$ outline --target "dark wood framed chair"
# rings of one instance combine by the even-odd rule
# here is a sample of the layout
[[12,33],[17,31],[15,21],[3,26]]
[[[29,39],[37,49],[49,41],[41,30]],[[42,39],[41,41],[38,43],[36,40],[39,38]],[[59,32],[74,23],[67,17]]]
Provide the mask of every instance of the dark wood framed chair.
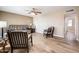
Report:
[[43,35],[46,35],[46,38],[49,36],[53,37],[54,31],[54,27],[52,26],[53,27],[49,27],[49,28],[44,30]]
[[28,36],[27,32],[23,32],[15,31],[8,31],[7,34],[8,34],[8,38],[10,43],[11,49],[11,53],[13,53],[13,50],[16,49],[26,49],[28,53],[29,51],[29,42],[30,44],[29,39],[31,39],[31,45],[33,45],[32,36],[32,34],[29,34]]

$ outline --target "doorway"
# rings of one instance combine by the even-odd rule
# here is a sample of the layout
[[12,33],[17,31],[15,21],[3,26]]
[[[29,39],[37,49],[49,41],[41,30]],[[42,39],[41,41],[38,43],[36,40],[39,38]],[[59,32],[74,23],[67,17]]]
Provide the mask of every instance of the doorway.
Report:
[[73,41],[76,40],[76,15],[74,14],[69,14],[71,15],[66,15],[65,18],[65,25],[64,23],[65,27],[65,35],[64,33],[65,40],[69,41]]

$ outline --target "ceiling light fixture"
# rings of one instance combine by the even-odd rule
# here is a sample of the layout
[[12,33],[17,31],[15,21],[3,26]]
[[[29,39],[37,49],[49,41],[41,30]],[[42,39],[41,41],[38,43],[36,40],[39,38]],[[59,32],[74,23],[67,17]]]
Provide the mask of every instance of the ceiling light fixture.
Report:
[[35,8],[32,8],[32,10],[27,10],[25,11],[29,11],[28,14],[35,15],[41,14],[42,12]]

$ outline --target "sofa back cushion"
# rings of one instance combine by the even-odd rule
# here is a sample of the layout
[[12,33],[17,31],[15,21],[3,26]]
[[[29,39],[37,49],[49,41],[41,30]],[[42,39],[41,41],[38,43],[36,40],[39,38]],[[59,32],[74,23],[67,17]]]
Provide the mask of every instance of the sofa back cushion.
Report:
[[26,30],[28,27],[28,25],[9,25],[9,30]]

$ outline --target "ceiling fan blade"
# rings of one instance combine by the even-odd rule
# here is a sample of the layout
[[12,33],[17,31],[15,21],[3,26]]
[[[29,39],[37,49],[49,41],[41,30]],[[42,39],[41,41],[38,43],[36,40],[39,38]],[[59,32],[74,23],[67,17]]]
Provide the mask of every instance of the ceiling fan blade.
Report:
[[31,11],[27,13],[29,14],[33,13],[31,12]]
[[36,12],[35,15],[38,15]]
[[29,11],[31,10],[27,10],[25,11]]
[[39,10],[35,8],[31,8],[34,10],[32,11],[37,11]]
[[33,8],[32,7],[33,11],[37,10],[34,8]]
[[27,13],[29,14],[34,13],[36,15],[43,13],[41,12],[37,9],[36,8],[32,8],[32,10],[25,10],[30,12]]
[[41,14],[43,12],[36,12]]

